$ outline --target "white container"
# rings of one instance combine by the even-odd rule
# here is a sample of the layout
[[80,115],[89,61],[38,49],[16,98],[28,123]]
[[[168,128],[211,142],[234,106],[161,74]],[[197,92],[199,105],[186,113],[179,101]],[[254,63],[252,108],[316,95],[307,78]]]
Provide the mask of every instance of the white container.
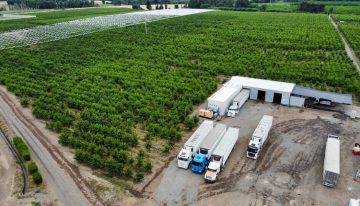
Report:
[[248,146],[247,155],[248,158],[257,159],[258,155],[260,152],[263,146],[268,138],[269,133],[272,126],[273,118],[272,116],[264,115],[258,125],[253,134]]
[[332,187],[336,186],[338,179],[340,175],[340,141],[338,136],[332,135],[328,135],[328,137],[326,143],[325,156],[324,160],[323,177],[323,183],[325,186]]
[[229,127],[213,153],[211,157],[211,161],[208,167],[208,169],[204,176],[205,180],[209,182],[214,182],[216,179],[218,174],[223,168],[226,162],[238,139],[239,135],[239,130],[240,129],[236,128]]
[[207,159],[211,159],[210,158],[214,151],[216,147],[224,135],[226,131],[226,125],[218,123],[217,123],[215,127],[213,128],[200,145],[199,152],[201,154],[206,155]]

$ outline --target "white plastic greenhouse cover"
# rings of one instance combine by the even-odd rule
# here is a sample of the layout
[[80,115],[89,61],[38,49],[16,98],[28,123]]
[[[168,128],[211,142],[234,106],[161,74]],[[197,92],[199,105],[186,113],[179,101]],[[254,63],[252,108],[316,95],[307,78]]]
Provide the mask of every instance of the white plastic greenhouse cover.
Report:
[[41,43],[54,41],[73,37],[110,29],[115,28],[124,27],[132,25],[155,21],[168,18],[212,11],[207,9],[171,9],[167,10],[159,10],[140,12],[136,12],[124,14],[109,15],[65,22],[49,25],[32,27],[34,28],[22,29],[0,33],[0,50],[4,49],[27,46]]

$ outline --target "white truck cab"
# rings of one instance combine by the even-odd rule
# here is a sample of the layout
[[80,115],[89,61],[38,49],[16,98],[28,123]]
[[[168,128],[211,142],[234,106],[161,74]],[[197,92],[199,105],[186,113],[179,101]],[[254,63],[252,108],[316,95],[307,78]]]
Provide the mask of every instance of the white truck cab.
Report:
[[242,89],[241,91],[234,99],[231,106],[228,109],[227,116],[232,117],[234,117],[239,113],[240,109],[248,99],[250,94],[250,91],[247,89]]
[[228,109],[228,111],[227,116],[231,117],[235,117],[237,113],[238,115],[239,111],[239,108],[238,103],[234,102],[233,103]]
[[248,145],[247,153],[247,157],[253,159],[257,159],[258,157],[258,155],[262,148],[268,138],[270,130],[272,126],[273,117],[272,116],[264,115],[259,123],[252,136]]
[[215,182],[218,174],[220,173],[221,169],[220,163],[218,162],[213,161],[208,165],[207,170],[204,176],[206,181],[209,182]]
[[178,167],[186,169],[189,167],[190,163],[192,160],[192,148],[190,149],[186,148],[182,148],[179,154],[178,155],[178,159],[177,164],[178,162]]

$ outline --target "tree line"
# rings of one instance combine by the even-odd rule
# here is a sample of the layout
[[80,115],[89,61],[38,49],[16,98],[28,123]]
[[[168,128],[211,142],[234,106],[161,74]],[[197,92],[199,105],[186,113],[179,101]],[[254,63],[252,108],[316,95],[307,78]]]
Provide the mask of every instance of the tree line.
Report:
[[8,5],[15,7],[25,8],[38,9],[51,9],[70,8],[75,8],[90,7],[94,7],[94,0],[7,0]]

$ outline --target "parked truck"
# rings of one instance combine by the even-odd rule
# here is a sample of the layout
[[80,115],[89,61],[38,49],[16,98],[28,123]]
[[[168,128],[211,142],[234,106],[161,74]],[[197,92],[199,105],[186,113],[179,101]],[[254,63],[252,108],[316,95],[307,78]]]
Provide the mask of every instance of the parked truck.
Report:
[[239,135],[239,129],[237,128],[229,127],[213,153],[211,157],[211,160],[207,168],[207,171],[204,176],[206,182],[215,182],[218,174],[222,171],[226,162],[238,139]]
[[214,121],[204,120],[199,127],[192,135],[187,141],[179,153],[177,163],[178,163],[178,167],[182,168],[187,169],[192,160],[194,155],[198,152],[200,144],[210,132],[214,126]]
[[257,159],[258,156],[261,150],[265,144],[269,134],[270,130],[272,126],[273,118],[272,116],[264,115],[258,125],[253,134],[248,146],[247,152],[247,156],[248,158]]
[[201,144],[198,152],[195,156],[192,162],[192,171],[198,173],[203,173],[203,172],[207,166],[211,156],[213,153],[216,147],[224,135],[226,131],[226,125],[218,123],[209,133]]
[[332,187],[336,186],[338,179],[340,175],[340,141],[338,136],[334,135],[328,135],[326,143],[325,154],[324,162],[323,175],[323,183],[325,186]]
[[360,206],[360,199],[353,199],[351,198],[349,202],[348,206]]
[[234,99],[231,106],[228,109],[227,116],[232,117],[234,117],[239,113],[240,109],[249,98],[250,92],[248,89],[242,89],[241,91]]

